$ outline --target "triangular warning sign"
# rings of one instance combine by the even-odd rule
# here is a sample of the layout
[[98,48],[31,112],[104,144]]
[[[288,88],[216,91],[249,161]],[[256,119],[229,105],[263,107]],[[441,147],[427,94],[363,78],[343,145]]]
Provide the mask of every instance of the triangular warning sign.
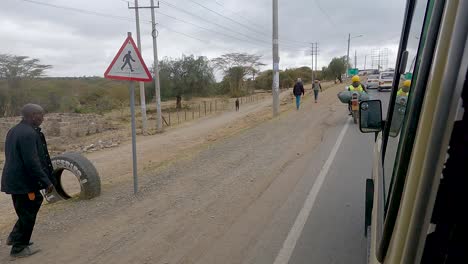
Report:
[[152,81],[152,77],[140,54],[140,53],[133,40],[131,36],[128,36],[120,49],[110,65],[105,72],[104,77],[110,79],[148,82]]

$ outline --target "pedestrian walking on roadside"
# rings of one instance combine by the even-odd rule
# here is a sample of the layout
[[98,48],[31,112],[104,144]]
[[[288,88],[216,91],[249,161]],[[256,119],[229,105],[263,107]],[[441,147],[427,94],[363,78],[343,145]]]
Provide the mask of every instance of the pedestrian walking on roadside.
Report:
[[295,84],[293,89],[293,93],[296,98],[296,107],[298,111],[300,106],[301,95],[303,96],[305,93],[303,85],[301,78],[298,78],[296,84]]
[[322,88],[319,80],[316,79],[313,84],[312,86],[314,93],[315,103],[317,103],[319,91],[322,92]]
[[14,127],[8,131],[5,143],[5,162],[2,175],[1,184],[1,191],[11,195],[18,220],[14,226],[5,244],[13,246],[9,254],[13,258],[27,257],[39,252],[39,249],[34,249],[30,240],[39,210],[43,201],[43,197],[40,190],[46,190],[46,193],[51,193],[56,182],[52,175],[53,169],[44,135],[41,131],[40,125],[42,124],[44,116],[44,111],[41,106],[33,104],[27,104],[22,109],[22,121]]
[[236,111],[239,111],[240,105],[239,98],[237,98],[235,102]]

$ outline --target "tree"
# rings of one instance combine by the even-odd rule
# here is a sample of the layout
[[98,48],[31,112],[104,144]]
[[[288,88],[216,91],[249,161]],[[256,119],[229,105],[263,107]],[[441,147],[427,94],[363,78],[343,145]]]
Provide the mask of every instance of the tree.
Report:
[[255,80],[255,85],[256,89],[269,90],[273,89],[272,88],[273,72],[272,70],[268,70],[261,72]]
[[35,78],[40,77],[44,75],[45,70],[49,69],[53,66],[49,65],[44,65],[39,63],[39,59],[31,59],[26,56],[17,56],[4,54],[0,54],[0,79],[12,80],[15,79]]
[[3,115],[6,116],[18,114],[20,108],[26,101],[26,91],[21,88],[21,81],[27,79],[31,79],[44,76],[45,71],[52,67],[49,65],[40,64],[39,59],[32,59],[26,56],[19,56],[3,54],[0,54],[0,80],[6,80],[6,88],[4,92],[6,96],[5,102],[2,106],[0,110]]
[[262,56],[253,54],[241,53],[229,53],[221,56],[212,60],[214,67],[219,70],[223,71],[224,75],[225,75],[223,81],[228,82],[230,89],[231,96],[237,97],[243,95],[243,93],[247,92],[244,86],[244,80],[247,75],[252,75],[252,79],[255,79],[255,75],[259,72],[259,67],[266,64],[261,63],[260,60]]
[[[280,88],[288,88],[293,87],[297,79],[301,78],[304,83],[309,83],[311,80],[311,68],[306,66],[302,66],[304,67],[286,69],[286,70],[280,72]],[[260,72],[258,76],[255,81],[255,86],[257,89],[270,90],[272,86],[272,70],[267,70],[263,72]]]
[[180,96],[184,96],[186,98],[190,98],[195,95],[207,95],[212,92],[215,82],[213,70],[208,59],[202,56],[198,57],[190,56],[183,56],[179,59],[166,58],[160,62],[160,70],[161,92],[163,98],[172,98]]
[[333,79],[339,76],[340,76],[346,72],[347,64],[346,56],[341,56],[343,57],[334,57],[327,68],[327,72],[326,77],[328,79]]

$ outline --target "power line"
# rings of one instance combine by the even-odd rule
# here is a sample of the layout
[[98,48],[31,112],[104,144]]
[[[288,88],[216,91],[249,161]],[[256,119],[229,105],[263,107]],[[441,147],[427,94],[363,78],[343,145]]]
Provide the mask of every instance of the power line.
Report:
[[333,27],[337,28],[336,24],[334,22],[329,15],[322,7],[319,1],[320,0],[314,0],[317,6],[322,12],[325,16],[329,22]]
[[[266,36],[270,36],[270,35],[252,28],[252,27],[246,25],[235,20],[216,11],[198,2],[193,0],[188,0],[191,2],[213,13],[236,24],[237,24],[253,32]],[[309,44],[306,42],[300,42],[298,43],[305,44]],[[284,41],[288,41],[290,40],[282,40]],[[298,42],[296,41],[290,41],[292,42]],[[285,45],[289,45],[287,44],[282,44]]]
[[235,11],[226,7],[227,6],[215,0],[215,3],[220,6],[224,9],[228,10],[229,11],[235,15],[236,15],[242,18],[246,21],[261,28],[265,26],[263,26],[261,25],[256,23],[255,21],[251,20],[245,16],[239,11]]
[[[218,31],[208,28],[198,25],[189,21],[184,20],[171,15],[166,14],[158,10],[157,13],[164,16],[168,17],[177,21],[191,25],[204,30],[212,32],[216,34],[222,35],[242,42],[245,43],[251,44],[256,46],[260,46],[260,44],[247,40],[241,39],[231,35],[227,34],[223,32]],[[266,47],[266,45],[262,45],[261,47]],[[296,50],[300,50],[298,49],[293,49]]]
[[[212,24],[223,29],[229,31],[227,32],[232,32],[242,36],[250,40],[256,41],[264,44],[271,45],[270,41],[259,39],[238,31],[233,30],[233,29],[215,22],[188,11],[175,5],[170,3],[163,0],[159,1],[174,9],[196,18],[207,23]],[[295,49],[299,48],[298,46],[294,46],[285,44],[283,45],[291,49]]]
[[[115,19],[126,21],[135,22],[135,20],[130,18],[103,13],[88,10],[71,7],[64,6],[53,4],[32,0],[20,0],[22,1],[31,3],[44,6],[65,10],[71,11],[84,14],[97,16]],[[193,39],[206,43],[210,41],[204,40],[190,35],[182,32],[180,32],[160,23],[157,23],[161,26],[173,32],[184,36]],[[142,23],[148,24],[152,24],[151,23],[150,21],[142,21]],[[126,2],[128,1],[123,1]]]
[[204,30],[212,32],[216,34],[222,35],[236,40],[243,42],[251,43],[255,45],[259,45],[259,44],[251,42],[247,40],[241,39],[231,35],[225,33],[201,26],[191,22],[166,14],[158,10],[157,13],[164,16],[168,17],[177,21],[191,25]]
[[172,8],[189,15],[199,19],[207,23],[215,25],[228,31],[233,32],[237,34],[252,40],[263,43],[270,44],[268,41],[262,40],[255,38],[252,37],[248,35],[238,31],[234,31],[233,29],[215,22],[209,20],[198,15],[197,15],[185,10],[185,9],[176,6],[163,0],[159,2],[161,2],[167,5]]
[[191,2],[213,13],[236,24],[237,24],[253,32],[255,32],[259,34],[265,35],[265,33],[261,32],[235,20],[220,13],[212,9],[208,8],[208,7],[197,2],[193,0],[188,0]]
[[85,14],[112,18],[122,20],[129,21],[133,21],[134,23],[134,20],[130,18],[119,16],[108,14],[101,13],[93,11],[81,9],[70,7],[63,6],[47,3],[42,2],[33,0],[20,0],[22,1],[40,5],[51,7],[59,9],[67,10]]
[[[53,8],[70,11],[87,15],[91,15],[108,18],[125,21],[135,22],[135,20],[127,17],[114,15],[83,9],[47,3],[42,2],[34,0],[21,0],[21,1]],[[203,29],[208,30],[227,37],[233,38],[240,41],[244,43],[251,43],[259,46],[261,45],[253,43],[248,40],[244,40],[227,34],[202,27],[190,22],[168,15],[162,14],[177,20],[179,21],[193,25]],[[161,23],[157,24],[164,28],[170,31],[185,37],[199,41],[204,43],[208,43],[211,41],[197,37],[181,32]],[[147,21],[143,20],[142,23],[152,25],[151,21]],[[263,43],[270,43],[257,39],[253,39]],[[123,2],[127,2],[129,1],[120,0]],[[161,14],[163,13],[157,12]]]
[[[130,18],[103,13],[82,9],[52,4],[42,2],[33,0],[20,0],[22,1],[53,8],[70,11],[87,15],[90,15],[102,17],[119,20],[135,22],[135,20]],[[203,43],[208,43],[211,41],[196,37],[195,37],[185,33],[176,30],[164,24],[158,23],[158,25],[170,31],[188,38],[193,39],[199,41]],[[147,24],[152,24],[151,21],[147,21],[143,20],[142,23]],[[128,1],[120,0],[124,2]],[[246,40],[240,40],[244,42]]]
[[[241,12],[232,10],[232,9],[227,8],[224,4],[220,3],[219,2],[215,0],[216,4],[217,4],[227,10],[234,14],[239,16],[246,20],[248,22],[257,26],[261,28],[265,28],[264,27],[260,25],[244,16]],[[299,41],[287,39],[281,39],[278,41],[283,42],[297,43],[299,44],[306,45],[310,44],[307,42]],[[262,32],[254,31],[266,36],[271,36]],[[231,18],[225,17],[226,18],[230,20],[232,20]],[[217,13],[218,12],[215,12],[219,15],[221,15]],[[200,5],[199,3],[196,4]],[[237,21],[234,22],[238,23]]]
[[242,36],[255,41],[267,44],[271,44],[268,41],[257,39],[250,36],[246,34],[236,31],[232,30],[232,29],[204,18],[202,17],[187,11],[172,4],[165,1],[159,1],[167,5],[172,8],[189,15],[197,18],[207,23],[209,23],[215,25],[228,31],[233,32],[239,35],[243,35]]
[[172,28],[160,23],[156,23],[159,25],[175,33],[179,34],[188,38],[194,39],[204,43],[208,43],[210,42],[209,40],[205,40],[197,37],[192,36],[188,34],[175,30]]

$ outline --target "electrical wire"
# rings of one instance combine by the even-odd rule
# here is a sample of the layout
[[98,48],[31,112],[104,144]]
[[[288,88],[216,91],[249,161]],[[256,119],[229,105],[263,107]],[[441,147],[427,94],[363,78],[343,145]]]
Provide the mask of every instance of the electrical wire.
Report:
[[249,30],[258,34],[265,35],[265,33],[263,32],[257,31],[257,30],[250,27],[233,19],[226,16],[212,9],[193,0],[188,0],[191,2],[221,17],[232,22],[241,26]]
[[251,40],[258,41],[256,42],[271,44],[267,41],[258,39],[248,35],[241,32],[236,31],[231,28],[222,25],[218,23],[216,23],[200,16],[192,13],[184,9],[167,2],[163,0],[159,1],[165,4],[174,9],[194,17],[207,23],[215,25],[228,31],[228,32],[232,32],[247,38]]
[[[191,2],[209,11],[210,12],[215,14],[223,18],[241,26],[249,30],[258,34],[264,35],[269,37],[270,35],[252,28],[252,27],[246,25],[235,20],[216,11],[198,2],[193,0],[188,0]],[[284,39],[281,41],[296,42],[294,43],[309,44],[305,42],[293,41]],[[285,45],[289,45],[290,44],[286,44],[282,43]],[[230,11],[233,12],[235,11]]]
[[[34,0],[21,0],[21,1],[39,5],[70,11],[88,15],[92,15],[96,16],[109,18],[126,21],[135,22],[137,21],[127,17],[114,15],[82,9],[77,8],[73,7],[63,6],[54,4],[46,3]],[[166,14],[162,14],[164,15],[181,22],[190,24],[197,27],[228,37],[238,40],[244,43],[252,43],[248,40],[244,40],[227,34],[202,27],[190,22]],[[161,27],[165,28],[170,31],[183,36],[205,43],[209,43],[210,41],[205,39],[199,38],[176,30],[162,23],[158,23]],[[142,20],[139,22],[152,25],[151,21]],[[258,40],[257,41],[263,42],[265,41]],[[259,46],[261,45],[253,43],[256,45]],[[266,47],[263,44],[261,47]],[[128,1],[120,0],[124,2]],[[161,12],[157,12],[161,14]]]
[[[212,24],[225,30],[229,32],[232,32],[242,36],[250,40],[256,41],[260,43],[265,44],[271,45],[271,42],[266,40],[259,39],[238,31],[233,30],[233,29],[215,22],[188,11],[175,5],[163,0],[159,1],[174,9],[180,12],[182,12],[186,14],[196,18],[207,23]],[[289,48],[290,49],[296,49],[301,48],[303,47],[289,45],[287,44],[283,44],[284,46]]]
[[[245,16],[239,11],[235,11],[226,7],[225,5],[215,0],[216,3],[224,9],[242,18],[248,22],[255,25],[260,28],[263,28],[264,30],[264,27],[249,19]],[[295,43],[304,45],[305,44],[309,44],[309,42],[300,41],[288,39],[279,39],[279,41],[285,43],[283,42]],[[266,36],[270,36],[270,35],[263,33],[262,34]]]
[[[64,6],[53,4],[32,0],[20,0],[22,1],[35,4],[54,8],[59,9],[71,11],[84,14],[115,19],[121,20],[125,21],[136,22],[136,20],[130,18],[103,13],[88,10],[71,7]],[[173,29],[172,28],[160,23],[157,24],[173,32],[186,37],[200,41],[204,43],[208,43],[210,41],[195,37],[190,35]],[[142,20],[141,23],[150,24],[150,26],[153,22],[149,21]]]
[[319,1],[320,0],[314,0],[314,1],[319,9],[320,9],[325,16],[329,22],[333,27],[338,28],[337,26],[326,11],[323,9]]
[[240,41],[244,43],[250,43],[254,45],[259,46],[259,44],[247,40],[241,39],[236,37],[225,33],[201,26],[191,22],[181,19],[178,18],[171,15],[166,14],[158,10],[157,13],[177,21],[188,24],[201,29],[212,32],[216,34],[225,36],[226,37]]

